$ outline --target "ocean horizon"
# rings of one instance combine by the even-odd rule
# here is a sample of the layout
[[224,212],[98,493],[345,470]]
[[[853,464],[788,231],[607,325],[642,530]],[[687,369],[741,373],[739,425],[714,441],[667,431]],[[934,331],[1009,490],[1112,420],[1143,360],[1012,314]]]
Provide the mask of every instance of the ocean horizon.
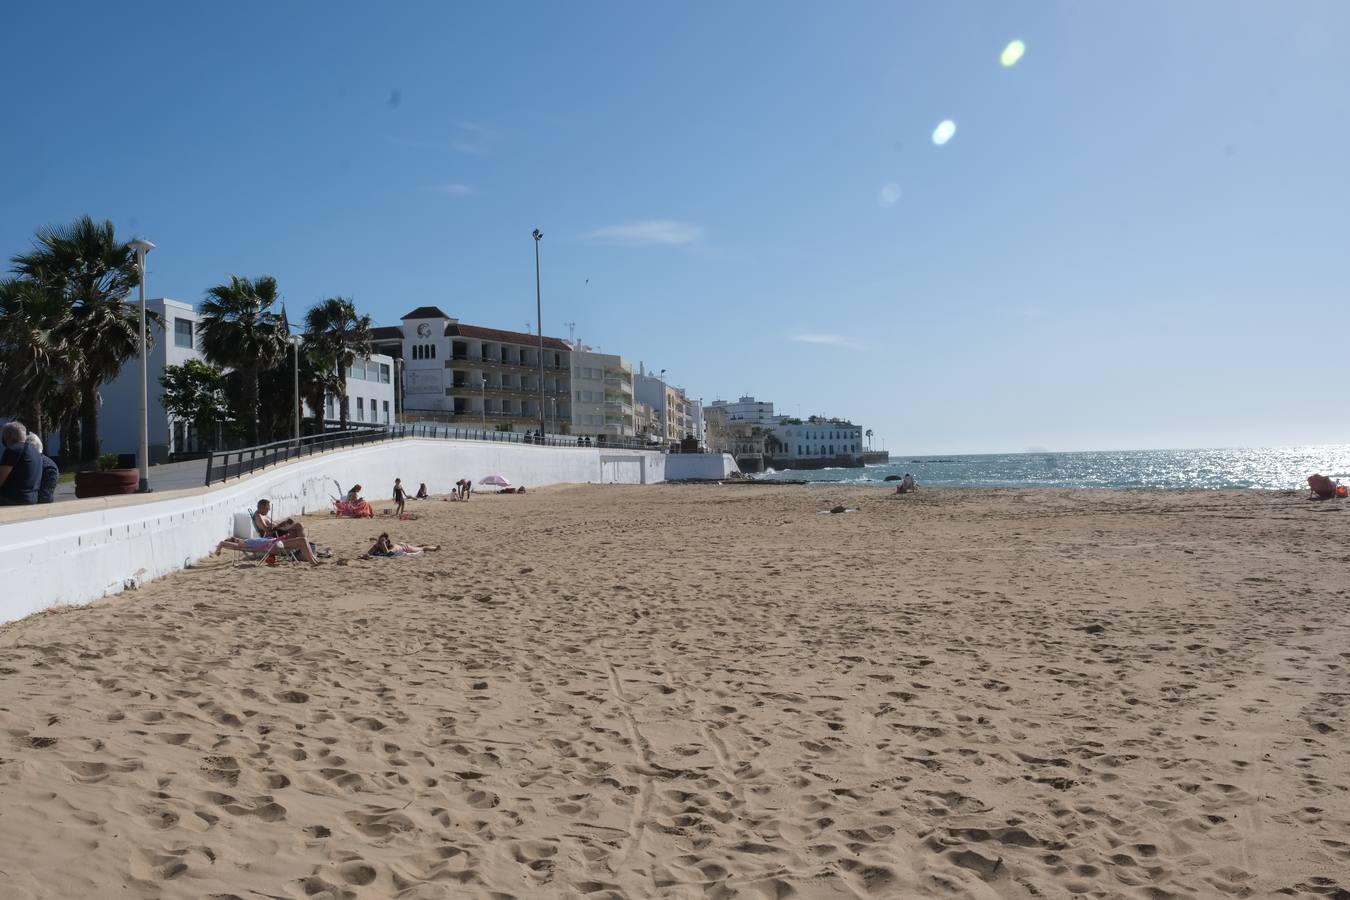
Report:
[[1350,443],[1276,448],[1214,448],[1154,450],[908,455],[892,454],[890,462],[857,468],[827,468],[819,470],[771,470],[757,477],[773,480],[799,480],[866,485],[885,481],[887,476],[912,474],[920,486],[982,488],[1198,489],[1203,490],[1238,489],[1279,490],[1305,489],[1307,476],[1318,473],[1350,481]]

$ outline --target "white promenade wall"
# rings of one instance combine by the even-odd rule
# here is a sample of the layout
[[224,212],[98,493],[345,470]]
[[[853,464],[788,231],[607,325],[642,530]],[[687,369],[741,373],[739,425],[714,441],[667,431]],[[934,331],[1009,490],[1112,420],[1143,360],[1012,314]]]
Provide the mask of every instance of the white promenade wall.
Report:
[[729,477],[739,469],[732,454],[724,453],[706,453],[702,454],[671,454],[666,459],[664,480],[701,479],[709,479],[718,480]]
[[159,500],[58,514],[60,507],[44,506],[45,517],[0,523],[0,582],[10,587],[0,595],[0,622],[11,621],[58,604],[84,604],[186,567],[209,554],[232,531],[234,513],[251,510],[259,497],[273,500],[275,518],[331,510],[333,499],[358,482],[377,508],[391,495],[394,478],[402,478],[410,496],[423,481],[433,494],[448,494],[455,481],[466,476],[475,482],[489,474],[504,474],[512,483],[531,487],[565,483],[652,483],[664,480],[664,454],[652,452],[413,439],[393,441],[301,459],[216,488],[177,493]]

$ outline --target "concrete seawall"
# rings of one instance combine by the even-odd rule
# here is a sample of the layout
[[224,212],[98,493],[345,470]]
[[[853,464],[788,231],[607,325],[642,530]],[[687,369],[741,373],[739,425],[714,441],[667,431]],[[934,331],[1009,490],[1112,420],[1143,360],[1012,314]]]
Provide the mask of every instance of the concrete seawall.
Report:
[[10,588],[0,595],[0,622],[11,621],[58,604],[84,604],[184,568],[211,552],[218,541],[232,533],[234,513],[251,510],[259,497],[271,498],[277,518],[331,509],[333,497],[359,482],[366,497],[387,498],[396,477],[402,478],[410,494],[424,481],[433,493],[446,494],[460,477],[476,480],[491,473],[502,473],[514,483],[535,486],[569,483],[653,483],[665,480],[665,455],[654,452],[415,439],[388,442],[306,458],[219,486],[179,492],[120,505],[84,506],[62,515],[52,506],[13,509],[0,523],[0,580]]

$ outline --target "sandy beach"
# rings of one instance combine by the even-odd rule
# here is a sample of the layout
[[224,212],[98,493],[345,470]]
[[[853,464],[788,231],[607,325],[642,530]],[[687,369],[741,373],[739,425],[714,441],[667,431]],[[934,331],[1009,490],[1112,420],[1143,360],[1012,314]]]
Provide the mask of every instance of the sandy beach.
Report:
[[[417,521],[306,519],[313,539],[338,557],[322,566],[239,567],[227,556],[86,608],[64,609],[0,628],[0,894],[6,898],[879,897],[1057,898],[1350,897],[1350,557],[1347,503],[1308,503],[1301,494],[1245,492],[929,491],[903,498],[878,489],[660,485],[645,487],[562,487],[456,503],[409,503]],[[445,544],[443,552],[398,559],[356,558],[384,528],[398,540]]]

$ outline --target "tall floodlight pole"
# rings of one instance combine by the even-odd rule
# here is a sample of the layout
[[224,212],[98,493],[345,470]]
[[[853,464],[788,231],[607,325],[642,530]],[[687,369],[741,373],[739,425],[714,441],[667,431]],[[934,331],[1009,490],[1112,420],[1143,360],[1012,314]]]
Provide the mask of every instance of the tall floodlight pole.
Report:
[[486,409],[485,392],[487,381],[485,375],[480,375],[480,387],[481,393],[480,397],[481,407],[481,430],[486,433]]
[[150,492],[148,469],[148,381],[147,336],[145,288],[146,272],[146,254],[155,248],[154,244],[144,239],[137,239],[130,242],[128,246],[136,252],[139,278],[140,333],[139,360],[140,375],[139,444],[138,452],[139,478],[138,492]]
[[540,280],[539,243],[544,235],[537,227],[533,232],[533,236],[535,244],[536,268],[536,289],[539,359],[539,374],[540,406],[539,410],[541,439],[546,432],[544,401],[544,346],[542,330],[542,316]]

